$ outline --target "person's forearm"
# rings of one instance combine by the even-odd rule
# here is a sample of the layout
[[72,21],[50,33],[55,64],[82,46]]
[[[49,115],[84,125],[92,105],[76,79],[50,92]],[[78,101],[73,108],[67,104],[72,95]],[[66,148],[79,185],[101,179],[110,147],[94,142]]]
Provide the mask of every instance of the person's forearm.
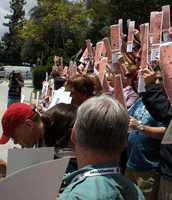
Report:
[[10,83],[9,81],[8,87],[11,88],[12,86],[12,78],[10,78]]
[[146,93],[142,94],[142,100],[145,105],[147,109],[153,117],[154,118],[159,121],[163,123],[164,125],[168,126],[172,117],[172,108],[170,102],[167,98],[168,97],[164,96],[162,92],[155,83],[150,83],[145,87],[146,89]]
[[[164,127],[152,127],[144,125],[144,131],[143,129],[142,133],[152,138],[161,140],[163,137],[166,130],[166,128]],[[136,130],[140,132],[139,125],[137,128],[138,129]]]
[[20,87],[24,87],[24,83],[23,83],[18,80],[16,80]]

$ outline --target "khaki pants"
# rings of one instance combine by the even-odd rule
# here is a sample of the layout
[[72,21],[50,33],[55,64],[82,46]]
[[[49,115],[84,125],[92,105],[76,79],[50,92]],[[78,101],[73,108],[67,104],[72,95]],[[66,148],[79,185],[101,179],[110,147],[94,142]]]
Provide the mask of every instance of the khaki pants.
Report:
[[134,182],[141,190],[146,199],[147,200],[156,200],[158,199],[159,187],[160,181],[160,177],[159,173],[158,173],[154,171],[147,171],[133,170],[127,167],[124,176]]
[[161,200],[172,200],[172,180],[170,180],[161,176],[160,182],[159,195],[158,199]]

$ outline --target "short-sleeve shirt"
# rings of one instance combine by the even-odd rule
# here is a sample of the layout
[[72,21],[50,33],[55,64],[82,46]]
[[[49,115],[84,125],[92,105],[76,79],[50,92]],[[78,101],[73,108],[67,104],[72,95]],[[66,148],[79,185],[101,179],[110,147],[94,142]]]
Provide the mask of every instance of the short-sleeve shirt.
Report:
[[[149,171],[159,171],[160,169],[160,150],[161,140],[155,139],[148,136],[140,132],[133,130],[131,130],[131,131],[128,138],[127,151],[128,158],[127,167],[128,167],[134,170]],[[139,98],[135,103],[132,109],[129,114],[133,117],[143,125],[145,125],[153,127],[161,127],[164,125],[160,122],[159,122],[152,117],[149,112],[145,107],[142,101],[142,98]]]
[[[14,78],[12,81],[12,85],[8,92],[8,98],[20,99],[21,97],[21,88],[18,83]],[[19,78],[19,81],[22,83],[24,83],[24,80],[21,78]]]

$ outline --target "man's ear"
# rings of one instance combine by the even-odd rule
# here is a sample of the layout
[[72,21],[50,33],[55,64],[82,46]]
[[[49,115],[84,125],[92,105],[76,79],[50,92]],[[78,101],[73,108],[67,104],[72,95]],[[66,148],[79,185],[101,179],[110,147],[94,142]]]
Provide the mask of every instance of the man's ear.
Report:
[[75,131],[75,126],[73,126],[71,134],[71,141],[75,144],[76,144]]
[[33,126],[33,121],[29,119],[27,119],[26,118],[25,123],[29,128],[32,128]]

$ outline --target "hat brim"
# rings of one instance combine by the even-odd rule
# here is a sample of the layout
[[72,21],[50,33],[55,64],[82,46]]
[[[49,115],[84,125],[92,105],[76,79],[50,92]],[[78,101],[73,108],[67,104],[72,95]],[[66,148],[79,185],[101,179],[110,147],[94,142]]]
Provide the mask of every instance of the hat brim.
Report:
[[4,132],[0,140],[0,144],[5,144],[9,141],[11,137],[9,136],[4,135]]

